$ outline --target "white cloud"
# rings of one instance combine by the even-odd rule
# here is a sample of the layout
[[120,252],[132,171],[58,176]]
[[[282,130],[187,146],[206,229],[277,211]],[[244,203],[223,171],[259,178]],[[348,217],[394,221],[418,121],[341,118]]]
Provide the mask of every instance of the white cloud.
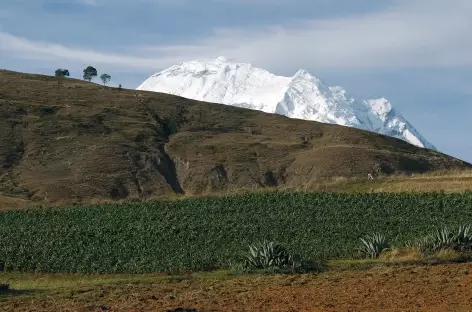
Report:
[[34,41],[14,36],[5,32],[0,32],[0,51],[12,52],[12,56],[22,58],[44,60],[67,60],[87,63],[91,62],[96,63],[120,65],[126,67],[142,67],[149,66],[152,60],[148,59],[143,59],[136,56],[131,56],[95,51],[87,49],[68,47],[58,44],[38,41]]
[[97,5],[97,1],[99,0],[76,0],[80,3],[81,3],[88,5],[95,6]]
[[304,21],[296,26],[289,27],[280,25],[255,29],[215,29],[211,36],[176,45],[147,46],[133,47],[128,54],[113,54],[76,47],[68,47],[53,43],[34,41],[17,37],[5,32],[0,32],[0,52],[6,52],[11,56],[49,60],[65,60],[98,64],[111,64],[125,68],[136,68],[157,69],[183,61],[198,58],[210,58],[222,55],[270,69],[279,69],[289,65],[292,71],[298,68],[336,69],[388,69],[402,67],[427,67],[434,68],[464,66],[472,66],[472,37],[470,33],[472,26],[472,0],[444,0],[398,0],[388,10],[343,18]]

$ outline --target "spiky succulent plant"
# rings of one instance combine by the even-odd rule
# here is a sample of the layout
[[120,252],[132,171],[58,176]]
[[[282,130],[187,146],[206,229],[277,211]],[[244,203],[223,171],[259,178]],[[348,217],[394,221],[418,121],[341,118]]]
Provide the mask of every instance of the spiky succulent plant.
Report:
[[290,269],[294,269],[300,266],[300,261],[298,256],[292,254],[283,246],[272,241],[265,240],[263,241],[249,246],[249,252],[244,257],[244,263],[247,268],[254,269],[269,269],[273,270]]
[[389,244],[387,240],[385,235],[379,233],[375,233],[360,239],[361,243],[359,250],[361,254],[370,258],[378,258],[381,252],[385,251],[389,248]]
[[471,226],[461,225],[455,229],[447,227],[445,227],[436,230],[431,234],[422,238],[415,242],[410,243],[410,247],[417,248],[420,252],[425,253],[432,253],[447,249],[452,250],[463,252],[464,251],[472,251],[472,230]]

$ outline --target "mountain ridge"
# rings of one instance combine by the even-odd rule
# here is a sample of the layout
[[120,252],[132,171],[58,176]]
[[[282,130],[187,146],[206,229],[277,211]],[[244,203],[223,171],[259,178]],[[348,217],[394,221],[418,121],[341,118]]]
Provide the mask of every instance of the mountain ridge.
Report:
[[102,201],[164,199],[186,196],[214,195],[249,190],[254,191],[269,188],[314,191],[338,191],[337,181],[362,182],[368,189],[372,184],[366,178],[371,173],[376,180],[395,174],[406,174],[471,169],[472,165],[461,160],[436,151],[416,147],[402,140],[354,128],[290,118],[279,115],[213,103],[202,102],[168,94],[107,87],[71,78],[62,78],[0,70],[0,209],[36,205],[60,205],[97,203]]
[[341,125],[362,129],[398,138],[420,147],[437,150],[435,146],[428,141],[384,98],[363,100],[356,98],[340,86],[328,86],[321,80],[303,69],[298,70],[293,77],[277,76],[264,69],[256,67],[248,63],[238,63],[223,57],[212,59],[196,60],[181,63],[168,68],[151,76],[138,86],[137,90],[160,92],[181,96],[186,98],[246,108],[283,115],[288,117]]

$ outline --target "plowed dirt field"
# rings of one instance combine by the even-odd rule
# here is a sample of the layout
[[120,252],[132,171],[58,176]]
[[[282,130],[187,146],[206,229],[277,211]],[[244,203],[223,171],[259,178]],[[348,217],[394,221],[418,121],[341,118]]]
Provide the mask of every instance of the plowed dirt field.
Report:
[[472,263],[438,265],[385,267],[379,267],[363,271],[343,271],[296,275],[256,275],[236,276],[213,273],[174,277],[159,275],[119,276],[21,275],[12,276],[5,275],[1,278],[10,282],[12,290],[0,296],[0,311],[385,311],[472,311]]

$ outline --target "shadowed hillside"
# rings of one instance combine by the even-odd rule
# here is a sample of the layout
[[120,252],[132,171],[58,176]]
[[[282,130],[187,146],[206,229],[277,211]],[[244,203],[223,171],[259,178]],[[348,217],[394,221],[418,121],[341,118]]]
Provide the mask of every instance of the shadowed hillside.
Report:
[[161,197],[166,198],[175,194],[198,194],[250,188],[276,187],[315,188],[319,181],[328,178],[364,178],[370,173],[375,176],[393,174],[471,168],[469,164],[440,153],[418,148],[400,140],[352,128],[305,121],[222,105],[199,102],[165,94],[109,88],[77,80],[4,71],[0,71],[0,207],[24,206],[32,202],[53,203],[91,202],[106,199]]

